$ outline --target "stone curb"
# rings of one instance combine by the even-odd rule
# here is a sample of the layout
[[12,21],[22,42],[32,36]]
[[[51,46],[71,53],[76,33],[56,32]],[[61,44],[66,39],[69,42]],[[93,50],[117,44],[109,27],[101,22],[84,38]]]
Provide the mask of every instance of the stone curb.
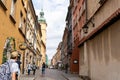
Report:
[[23,76],[20,76],[20,80],[35,80],[35,77],[27,77],[29,76],[26,77],[25,75],[21,75]]
[[65,79],[69,80],[65,75],[61,74]]
[[62,76],[67,80],[81,80],[83,79],[79,78],[67,76],[65,74],[61,73]]

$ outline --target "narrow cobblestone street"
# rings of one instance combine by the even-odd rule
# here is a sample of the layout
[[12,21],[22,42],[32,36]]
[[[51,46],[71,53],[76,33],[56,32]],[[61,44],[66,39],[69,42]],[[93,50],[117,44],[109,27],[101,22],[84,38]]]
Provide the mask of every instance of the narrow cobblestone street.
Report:
[[120,80],[120,68],[119,70],[120,64],[120,26],[120,0],[0,0],[0,80]]
[[61,74],[58,70],[54,69],[46,69],[46,71],[45,76],[42,76],[40,71],[39,69],[36,73],[35,80],[66,80]]
[[32,75],[32,71],[30,76],[26,75],[22,75],[20,78],[20,80],[67,80],[62,74],[62,72],[55,69],[46,69],[46,71],[45,76],[43,76],[41,75],[41,71],[39,70],[36,71],[36,75],[34,75],[36,76]]

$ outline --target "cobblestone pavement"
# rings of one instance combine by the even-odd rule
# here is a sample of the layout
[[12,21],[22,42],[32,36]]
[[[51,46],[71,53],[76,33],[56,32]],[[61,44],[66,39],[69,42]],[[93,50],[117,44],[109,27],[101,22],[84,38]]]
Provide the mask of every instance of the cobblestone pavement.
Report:
[[58,70],[52,69],[46,69],[46,71],[45,76],[43,76],[41,75],[41,71],[40,70],[36,72],[35,80],[66,80],[61,74]]
[[41,71],[42,70],[37,70],[35,76],[34,74],[33,76],[31,71],[31,75],[27,76],[29,75],[21,75],[20,80],[82,80],[77,76],[79,75],[73,74],[69,74],[71,73],[66,74],[64,71],[60,71],[55,69],[46,69],[45,73],[46,71],[45,76],[42,76]]
[[21,75],[20,78],[20,80],[34,80],[34,77],[36,76],[32,75],[28,75],[30,76],[26,75]]

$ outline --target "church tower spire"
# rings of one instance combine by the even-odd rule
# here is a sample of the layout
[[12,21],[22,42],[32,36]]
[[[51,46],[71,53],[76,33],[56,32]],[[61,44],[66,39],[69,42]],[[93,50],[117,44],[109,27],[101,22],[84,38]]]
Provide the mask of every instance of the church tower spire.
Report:
[[44,17],[44,13],[43,9],[41,9],[39,22],[42,23],[46,23],[46,19]]
[[47,29],[46,31],[47,26],[46,19],[44,17],[44,13],[42,8],[40,12],[40,16],[38,20],[38,21],[41,26],[40,25],[41,29],[42,36],[41,39],[41,45],[40,43],[41,49],[41,55],[42,53],[41,62],[39,63],[43,64],[41,63],[46,62],[46,42],[47,36],[46,35]]

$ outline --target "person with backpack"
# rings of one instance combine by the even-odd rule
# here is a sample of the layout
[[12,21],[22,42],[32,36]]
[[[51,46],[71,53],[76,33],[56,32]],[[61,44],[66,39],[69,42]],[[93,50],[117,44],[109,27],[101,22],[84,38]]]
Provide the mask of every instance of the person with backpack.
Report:
[[19,52],[15,51],[11,53],[11,57],[10,61],[12,62],[11,67],[12,80],[18,80],[18,76],[20,75],[20,71],[19,66],[16,62],[18,58],[18,53]]
[[16,61],[18,57],[18,52],[17,51],[13,51],[11,54],[11,56],[10,60],[8,60],[0,66],[0,80],[18,80],[17,74],[18,76],[20,73],[20,71],[17,63],[16,62]]

